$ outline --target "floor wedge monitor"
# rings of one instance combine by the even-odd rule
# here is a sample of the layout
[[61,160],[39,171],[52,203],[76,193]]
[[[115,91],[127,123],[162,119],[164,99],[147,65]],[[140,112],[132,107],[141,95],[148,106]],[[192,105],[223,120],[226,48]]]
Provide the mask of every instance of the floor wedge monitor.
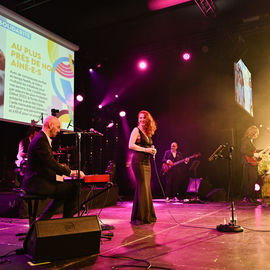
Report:
[[85,216],[83,217],[79,217],[59,219],[43,220],[39,220],[34,222],[29,230],[24,242],[24,251],[26,256],[34,263],[47,262],[91,255],[98,254],[100,249],[101,227],[97,216]]

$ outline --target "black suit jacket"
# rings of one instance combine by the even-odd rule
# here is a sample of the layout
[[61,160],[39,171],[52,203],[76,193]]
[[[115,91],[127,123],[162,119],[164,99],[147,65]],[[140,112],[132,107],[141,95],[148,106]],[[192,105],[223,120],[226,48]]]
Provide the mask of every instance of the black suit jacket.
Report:
[[52,153],[52,150],[47,138],[46,134],[41,130],[33,139],[30,144],[28,148],[28,161],[23,181],[22,187],[26,192],[44,195],[51,195],[55,192],[56,186],[56,174],[61,175],[70,175],[70,169],[66,168],[56,161]]
[[175,158],[173,156],[171,150],[166,150],[163,157],[162,162],[165,163],[166,163],[168,159],[172,161],[173,162],[179,161],[179,160],[183,159],[183,156],[181,152],[177,152]]

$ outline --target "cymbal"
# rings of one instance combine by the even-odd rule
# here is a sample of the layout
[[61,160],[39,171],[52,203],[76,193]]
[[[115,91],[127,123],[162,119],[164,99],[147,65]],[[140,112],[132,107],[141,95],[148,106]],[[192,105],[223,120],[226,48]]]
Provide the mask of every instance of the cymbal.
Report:
[[64,155],[65,155],[65,153],[57,152],[53,152],[53,155],[57,156]]
[[71,151],[75,149],[75,147],[73,146],[68,146],[64,147],[58,148],[58,151]]

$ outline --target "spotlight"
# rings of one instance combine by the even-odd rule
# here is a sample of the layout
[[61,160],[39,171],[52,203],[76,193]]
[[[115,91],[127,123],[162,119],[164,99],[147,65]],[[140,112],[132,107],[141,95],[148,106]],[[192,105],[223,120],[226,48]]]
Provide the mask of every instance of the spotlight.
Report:
[[191,58],[191,54],[188,52],[184,52],[182,55],[182,59],[185,61],[189,61]]
[[97,64],[97,68],[100,68],[102,65],[101,64]]
[[119,114],[120,117],[125,117],[126,116],[126,112],[124,111],[120,111]]
[[83,97],[83,96],[79,94],[79,95],[76,96],[76,100],[79,102],[82,102],[84,98]]
[[101,104],[97,106],[99,107],[97,108],[102,109],[103,106]]
[[116,94],[115,97],[116,98],[120,97]]
[[137,65],[140,70],[146,70],[148,66],[148,65],[147,61],[143,60],[140,60]]
[[255,192],[256,191],[260,191],[261,188],[259,184],[256,183],[254,187]]
[[114,122],[112,120],[107,126],[107,128],[110,128],[114,126]]
[[94,71],[91,67],[89,70],[90,73],[93,73]]

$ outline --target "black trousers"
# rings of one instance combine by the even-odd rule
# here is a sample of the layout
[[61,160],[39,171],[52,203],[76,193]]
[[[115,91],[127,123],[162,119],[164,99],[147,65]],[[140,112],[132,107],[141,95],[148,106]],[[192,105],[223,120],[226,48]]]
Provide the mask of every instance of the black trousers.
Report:
[[63,218],[68,218],[73,217],[77,210],[77,200],[79,192],[79,187],[80,186],[75,183],[71,182],[57,182],[55,192],[49,196],[54,200],[52,200],[42,214],[40,215],[39,220],[45,219],[49,219],[56,213],[59,208],[63,205]]
[[256,198],[256,193],[254,187],[258,179],[258,168],[259,167],[250,165],[248,162],[243,162],[243,167],[242,174],[243,178],[242,179],[241,192],[243,197],[254,199]]

